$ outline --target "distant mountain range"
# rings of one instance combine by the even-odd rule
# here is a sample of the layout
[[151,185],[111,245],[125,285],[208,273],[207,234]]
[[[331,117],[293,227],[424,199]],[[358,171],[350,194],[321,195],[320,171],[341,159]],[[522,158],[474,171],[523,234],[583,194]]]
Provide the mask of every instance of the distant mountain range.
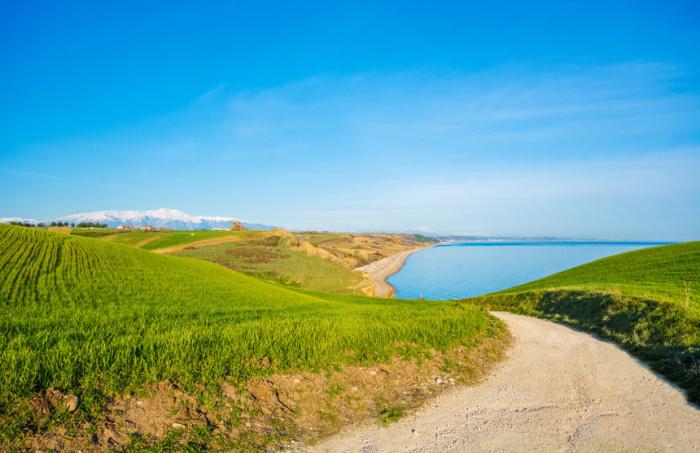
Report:
[[35,219],[28,218],[14,217],[0,217],[0,224],[3,223],[11,223],[15,222],[22,223],[35,224],[39,223],[39,221]]
[[[198,230],[229,229],[233,220],[240,220],[233,217],[217,216],[193,216],[176,209],[162,209],[139,211],[134,210],[120,211],[109,210],[75,214],[48,220],[43,223],[57,222],[80,223],[102,223],[112,227],[124,226],[141,227],[148,225],[158,228],[167,228],[177,230]],[[39,220],[13,217],[11,218],[0,218],[0,223],[20,222],[38,224]],[[240,221],[248,229],[256,229],[269,230],[274,227],[268,225]]]

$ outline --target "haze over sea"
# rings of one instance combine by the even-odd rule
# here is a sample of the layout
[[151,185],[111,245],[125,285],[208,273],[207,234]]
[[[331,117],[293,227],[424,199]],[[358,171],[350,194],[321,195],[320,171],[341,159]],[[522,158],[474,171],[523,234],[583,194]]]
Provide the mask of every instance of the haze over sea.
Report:
[[454,299],[481,295],[501,290],[547,276],[566,269],[608,256],[660,244],[649,242],[467,242],[452,244],[443,244],[415,253],[409,257],[401,271],[389,277],[388,282],[395,287],[397,298]]

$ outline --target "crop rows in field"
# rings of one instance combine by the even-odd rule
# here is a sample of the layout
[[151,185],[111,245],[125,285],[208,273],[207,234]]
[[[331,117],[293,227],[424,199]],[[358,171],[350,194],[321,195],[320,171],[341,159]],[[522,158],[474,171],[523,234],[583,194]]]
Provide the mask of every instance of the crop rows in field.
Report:
[[[0,319],[0,403],[52,387],[69,391],[113,394],[166,379],[183,386],[217,385],[223,378],[242,383],[253,375],[293,370],[315,370],[344,364],[384,361],[395,355],[412,356],[457,345],[473,345],[498,333],[503,327],[479,308],[456,303],[433,303],[376,300],[368,298],[299,292],[260,281],[201,260],[160,255],[101,240],[60,235],[35,230],[0,226],[0,294],[3,310]],[[257,364],[262,360],[271,365],[263,370]]]

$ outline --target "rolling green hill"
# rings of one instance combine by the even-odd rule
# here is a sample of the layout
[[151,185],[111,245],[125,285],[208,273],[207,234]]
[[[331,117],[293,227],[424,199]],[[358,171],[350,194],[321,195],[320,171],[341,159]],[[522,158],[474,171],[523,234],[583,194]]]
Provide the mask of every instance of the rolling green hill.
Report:
[[559,320],[613,340],[648,362],[656,370],[686,389],[690,400],[700,403],[700,242],[692,242],[650,248],[616,255],[573,268],[533,282],[472,300],[493,308]]
[[225,230],[207,230],[185,231],[170,230],[166,231],[142,231],[138,230],[122,231],[114,229],[73,229],[70,235],[89,237],[95,237],[108,241],[127,245],[148,250],[153,250],[190,244],[198,241],[219,239],[230,237],[245,237],[255,233],[246,231],[241,232],[237,232]]
[[115,229],[72,229],[72,235],[98,238],[107,241],[158,252],[207,260],[231,269],[271,282],[308,290],[348,294],[364,294],[371,283],[359,272],[328,259],[293,249],[287,240],[283,240],[279,235],[285,235],[285,239],[291,235],[285,232],[263,231],[225,231],[221,230],[183,231],[170,230],[164,231],[119,231]]
[[[255,376],[336,370],[346,366],[367,366],[396,359],[423,359],[459,346],[474,352],[473,363],[484,367],[498,356],[499,343],[481,356],[478,349],[495,338],[504,338],[504,325],[478,307],[453,302],[439,303],[387,300],[303,292],[263,282],[203,260],[161,255],[102,240],[55,234],[34,229],[0,225],[0,445],[22,445],[23,439],[51,431],[56,422],[65,427],[60,436],[79,436],[86,428],[111,419],[106,409],[122,395],[165,381],[217,407],[222,382],[241,389]],[[80,397],[80,406],[74,414],[37,410],[36,395],[51,395],[55,390]],[[242,409],[236,406],[227,417],[230,435],[246,438],[236,423]],[[271,425],[279,435],[294,436],[287,424]]]
[[259,231],[252,230],[242,231],[205,230],[197,231],[158,230],[151,231],[106,229],[75,229],[69,230],[71,235],[95,238],[165,254],[184,256],[207,260],[263,280],[312,291],[319,291],[346,294],[372,295],[374,291],[372,279],[360,272],[354,272],[355,268],[400,252],[413,249],[425,244],[424,239],[409,234],[363,234],[316,232],[291,233],[283,230]]
[[280,283],[290,286],[316,291],[351,294],[359,294],[365,281],[363,274],[326,259],[291,249],[285,242],[272,237],[265,240],[242,241],[235,244],[221,244],[183,250],[176,255],[207,260],[261,279]]
[[547,289],[551,288],[602,291],[622,294],[661,301],[687,303],[690,309],[700,309],[700,242],[691,242],[650,248],[619,254],[570,269],[536,281],[509,289],[502,293],[508,293]]

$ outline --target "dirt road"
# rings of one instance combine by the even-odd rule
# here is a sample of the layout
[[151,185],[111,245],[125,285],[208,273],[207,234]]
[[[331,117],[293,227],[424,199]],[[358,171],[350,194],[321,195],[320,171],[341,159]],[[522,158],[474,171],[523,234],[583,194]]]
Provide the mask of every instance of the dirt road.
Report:
[[700,410],[688,404],[681,393],[617,347],[588,335],[551,322],[507,313],[494,313],[507,323],[516,340],[505,361],[482,383],[476,386],[459,388],[444,394],[417,413],[387,427],[372,425],[343,433],[313,448],[317,452],[510,451],[700,451]]

